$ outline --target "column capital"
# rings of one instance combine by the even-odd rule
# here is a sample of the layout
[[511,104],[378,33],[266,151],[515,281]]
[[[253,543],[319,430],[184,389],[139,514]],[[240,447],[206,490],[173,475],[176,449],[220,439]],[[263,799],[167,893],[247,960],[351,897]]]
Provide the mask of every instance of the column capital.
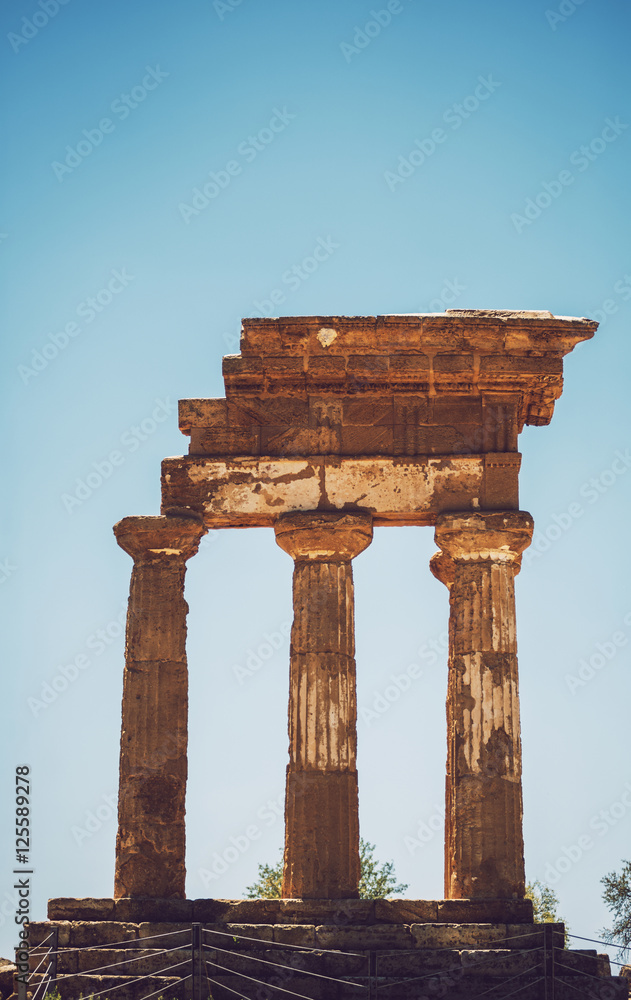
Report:
[[435,578],[445,585],[449,589],[455,581],[455,563],[453,559],[443,551],[438,551],[431,556],[429,562],[430,570]]
[[160,515],[156,516],[129,516],[116,523],[113,529],[118,544],[136,561],[147,561],[166,556],[177,556],[186,560],[197,552],[200,541],[206,530],[201,518]]
[[518,572],[521,560],[521,554],[531,541],[534,524],[531,514],[523,511],[482,512],[443,513],[436,519],[435,540],[441,551],[431,558],[430,566],[435,576],[449,586],[453,581],[454,563],[463,562],[489,561],[512,564]]
[[324,562],[342,562],[349,561],[363,551],[372,541],[373,531],[371,514],[363,512],[351,513],[343,512],[310,511],[308,512],[290,512],[280,515],[274,525],[276,540],[280,547],[297,561]]

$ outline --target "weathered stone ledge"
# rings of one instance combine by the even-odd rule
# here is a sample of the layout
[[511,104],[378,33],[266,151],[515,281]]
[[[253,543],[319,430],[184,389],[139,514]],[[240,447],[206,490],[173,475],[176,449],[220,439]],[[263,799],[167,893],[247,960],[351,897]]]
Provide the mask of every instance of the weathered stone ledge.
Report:
[[168,458],[162,462],[162,513],[169,514],[188,512],[202,517],[207,528],[242,527],[272,527],[279,515],[286,512],[352,510],[371,512],[374,526],[434,525],[439,513],[451,511],[514,510],[518,509],[518,477],[521,455],[515,452],[475,455],[427,456],[418,458],[317,456],[306,458],[260,458],[247,456],[215,459],[188,455]]
[[[368,949],[406,951],[459,948],[516,950],[543,947],[551,934],[555,947],[564,948],[564,925],[524,923],[516,924],[494,923],[378,923],[374,924],[342,923],[307,924],[289,923],[242,923],[208,922],[201,925],[210,934],[205,942],[248,950],[267,947],[270,942],[279,945],[339,950],[347,952],[364,951]],[[59,948],[88,949],[92,947],[143,950],[159,947],[179,949],[190,945],[190,922],[151,922],[127,923],[112,921],[61,921],[33,922],[30,927],[30,942],[33,950],[48,939],[52,927],[57,928]]]
[[324,924],[349,925],[436,923],[526,924],[534,922],[531,900],[490,899],[486,900],[410,900],[406,899],[384,900],[322,900],[264,899],[255,900],[124,898],[73,898],[61,897],[48,900],[48,916],[49,920],[183,923],[196,922],[255,924]]

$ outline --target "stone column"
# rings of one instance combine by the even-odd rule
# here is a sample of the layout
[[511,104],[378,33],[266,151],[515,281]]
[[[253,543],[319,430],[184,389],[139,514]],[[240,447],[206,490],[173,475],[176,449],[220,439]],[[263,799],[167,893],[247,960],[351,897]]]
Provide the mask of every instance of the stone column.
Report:
[[284,870],[282,894],[284,898],[338,899],[358,897],[359,857],[358,787],[356,765],[356,696],[353,582],[351,560],[368,546],[372,538],[372,517],[365,513],[314,512],[281,514],[275,525],[277,543],[295,560],[293,583],[294,620],[291,637],[289,717],[289,755],[286,789]]
[[522,552],[530,543],[533,527],[532,516],[521,511],[441,514],[437,519],[435,539],[442,550],[431,559],[432,573],[450,588],[449,659],[447,706],[448,742],[445,832],[445,897],[449,899],[470,898],[524,898],[525,884],[522,824],[521,756],[514,588],[514,577],[519,570]]
[[148,896],[158,898],[185,898],[185,797],[187,772],[188,675],[185,646],[187,605],[183,595],[186,560],[196,552],[205,527],[196,520],[179,516],[127,517],[113,527],[119,545],[134,558],[128,607],[122,713],[118,823],[114,897]]

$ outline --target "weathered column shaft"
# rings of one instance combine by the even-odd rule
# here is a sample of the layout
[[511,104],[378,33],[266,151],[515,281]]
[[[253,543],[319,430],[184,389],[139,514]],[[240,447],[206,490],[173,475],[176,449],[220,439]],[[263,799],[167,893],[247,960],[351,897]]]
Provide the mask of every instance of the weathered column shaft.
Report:
[[145,896],[164,898],[185,897],[185,801],[187,770],[188,680],[185,643],[187,604],[183,596],[186,559],[195,553],[204,528],[193,519],[174,517],[132,517],[119,522],[114,529],[119,544],[134,558],[128,609],[122,711],[118,825],[114,897]]
[[441,514],[436,526],[436,540],[443,551],[432,563],[433,572],[450,588],[449,665],[447,704],[448,748],[446,786],[445,871],[445,898],[523,898],[525,886],[522,822],[521,756],[514,587],[521,552],[530,542],[533,519],[521,512],[483,514]]
[[352,898],[358,896],[359,870],[359,833],[356,758],[356,697],[353,584],[351,559],[368,545],[373,535],[370,515],[316,513],[283,515],[276,524],[277,543],[295,559],[293,586],[294,620],[291,639],[289,717],[290,760],[287,770],[283,896],[291,898]]
[[298,561],[295,565],[293,582],[294,622],[291,639],[290,705],[289,714],[290,762],[295,768],[326,770],[354,770],[356,754],[356,722],[354,622],[352,567],[350,563]]

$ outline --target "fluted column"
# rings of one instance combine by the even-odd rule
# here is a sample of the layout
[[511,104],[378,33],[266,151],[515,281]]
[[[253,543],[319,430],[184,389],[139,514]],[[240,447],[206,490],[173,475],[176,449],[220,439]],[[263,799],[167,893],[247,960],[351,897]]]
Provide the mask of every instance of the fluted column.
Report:
[[194,519],[179,517],[127,517],[113,527],[119,545],[134,558],[128,607],[122,713],[117,847],[114,897],[145,896],[168,898],[185,897],[185,799],[187,771],[188,681],[185,644],[187,604],[183,597],[186,560],[196,552],[205,528]]
[[310,512],[281,515],[275,526],[277,543],[295,560],[293,583],[294,620],[291,638],[289,716],[289,755],[286,789],[284,869],[282,895],[286,898],[354,898],[358,897],[359,852],[358,790],[356,764],[356,696],[353,582],[351,560],[368,546],[372,538],[372,520],[369,514]]
[[446,785],[445,850],[445,898],[524,898],[525,884],[522,823],[521,754],[514,586],[514,577],[519,570],[522,552],[531,542],[533,520],[526,512],[508,512],[444,514],[437,519],[435,539],[442,550],[431,559],[432,573],[450,588],[449,663],[447,706],[448,746]]

